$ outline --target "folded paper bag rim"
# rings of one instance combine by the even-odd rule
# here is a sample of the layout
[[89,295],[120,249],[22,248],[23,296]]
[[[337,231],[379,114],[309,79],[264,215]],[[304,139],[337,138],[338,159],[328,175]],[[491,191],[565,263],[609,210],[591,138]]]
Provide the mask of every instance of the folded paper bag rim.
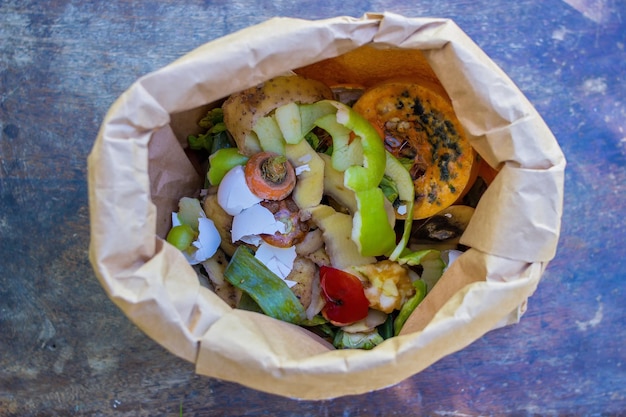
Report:
[[[409,18],[388,12],[366,14],[358,19],[344,16],[315,21],[278,17],[205,44],[167,66],[139,79],[109,109],[88,159],[91,240],[89,257],[99,280],[108,295],[140,329],[171,352],[195,364],[197,373],[236,382],[269,393],[298,398],[321,399],[367,392],[398,383],[445,356],[473,342],[521,305],[534,291],[548,262],[555,254],[560,228],[565,160],[556,141],[540,116],[515,85],[451,19]],[[456,284],[422,309],[428,320],[415,320],[411,332],[389,340],[371,351],[337,351],[295,326],[255,314],[231,309],[209,290],[200,285],[195,273],[177,250],[158,237],[163,217],[179,197],[198,191],[197,173],[193,170],[170,127],[171,115],[198,107],[292,69],[343,54],[364,45],[421,50],[448,93],[475,149],[493,166],[505,173],[477,208],[477,217],[462,240],[472,248],[461,257],[464,268],[450,268],[441,281]],[[520,273],[506,274],[512,264]],[[167,175],[167,164],[172,165],[173,175]],[[506,236],[514,236],[517,244],[511,244]],[[304,45],[293,40],[308,39]]]

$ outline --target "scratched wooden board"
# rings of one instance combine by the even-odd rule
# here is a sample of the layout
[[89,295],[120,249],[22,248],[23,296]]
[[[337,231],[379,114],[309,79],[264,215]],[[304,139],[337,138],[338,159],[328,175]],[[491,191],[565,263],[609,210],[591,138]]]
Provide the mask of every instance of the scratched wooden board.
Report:
[[[100,415],[107,416],[179,415],[181,404],[184,415],[364,416],[449,415],[577,415],[626,413],[626,341],[623,278],[626,265],[624,248],[626,197],[626,29],[622,21],[626,11],[623,3],[591,0],[482,1],[442,0],[435,2],[384,1],[362,2],[229,1],[146,2],[22,1],[0,1],[0,373],[0,415],[36,416]],[[315,19],[387,10],[410,16],[452,17],[518,84],[552,128],[568,159],[562,237],[556,259],[551,263],[520,324],[492,332],[399,385],[365,395],[316,402],[285,399],[194,374],[193,365],[172,356],[134,327],[106,296],[96,279],[86,256],[89,237],[86,176],[86,158],[108,106],[139,76],[165,65],[203,43],[277,15]]]

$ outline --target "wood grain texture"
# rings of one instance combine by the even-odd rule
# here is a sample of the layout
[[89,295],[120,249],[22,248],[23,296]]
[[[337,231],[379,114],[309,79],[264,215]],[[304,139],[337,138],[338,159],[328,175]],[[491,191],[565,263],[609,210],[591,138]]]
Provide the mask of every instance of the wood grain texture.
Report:
[[[330,1],[163,1],[153,2],[52,0],[48,1],[0,1],[0,357],[0,416],[177,416],[182,405],[183,415],[248,416],[565,415],[626,415],[626,323],[624,295],[626,212],[626,9],[621,1],[494,0],[490,1],[445,0],[418,3],[398,0],[335,3]],[[314,19],[384,10],[411,16],[451,17],[506,71],[541,113],[559,141],[567,159],[565,206],[560,246],[520,324],[495,331],[396,386],[365,395],[325,401],[296,401],[258,392],[237,385],[195,375],[192,365],[171,355],[139,331],[104,294],[88,262],[89,222],[86,179],[86,159],[108,107],[136,78],[161,67],[203,43],[277,15]]]

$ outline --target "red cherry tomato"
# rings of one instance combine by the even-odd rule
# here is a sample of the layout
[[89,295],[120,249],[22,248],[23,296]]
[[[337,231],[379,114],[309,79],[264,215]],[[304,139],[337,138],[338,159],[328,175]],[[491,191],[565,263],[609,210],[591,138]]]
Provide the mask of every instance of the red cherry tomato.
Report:
[[323,316],[334,324],[339,325],[345,325],[353,323],[366,317],[369,309],[369,302],[365,295],[363,286],[360,280],[355,276],[344,271],[332,267],[322,266],[320,269],[320,276],[322,292],[326,301],[325,306],[322,311]]

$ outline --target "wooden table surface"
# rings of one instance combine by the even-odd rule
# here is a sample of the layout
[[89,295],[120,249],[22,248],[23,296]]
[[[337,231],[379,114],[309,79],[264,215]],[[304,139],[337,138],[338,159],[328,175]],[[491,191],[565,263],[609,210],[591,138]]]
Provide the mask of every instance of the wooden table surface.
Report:
[[[433,2],[386,0],[368,2],[203,0],[138,2],[125,1],[5,0],[0,5],[0,416],[168,416],[183,415],[248,416],[564,415],[626,415],[625,245],[626,216],[626,24],[626,5],[623,0],[440,0]],[[451,17],[504,69],[537,108],[555,134],[568,160],[562,231],[557,257],[551,262],[520,324],[491,332],[399,385],[365,395],[321,401],[299,401],[261,393],[238,385],[195,375],[193,365],[173,356],[138,330],[110,301],[96,279],[87,256],[89,236],[86,159],[108,106],[138,77],[163,66],[201,44],[277,15],[314,19],[386,10],[409,16]]]

